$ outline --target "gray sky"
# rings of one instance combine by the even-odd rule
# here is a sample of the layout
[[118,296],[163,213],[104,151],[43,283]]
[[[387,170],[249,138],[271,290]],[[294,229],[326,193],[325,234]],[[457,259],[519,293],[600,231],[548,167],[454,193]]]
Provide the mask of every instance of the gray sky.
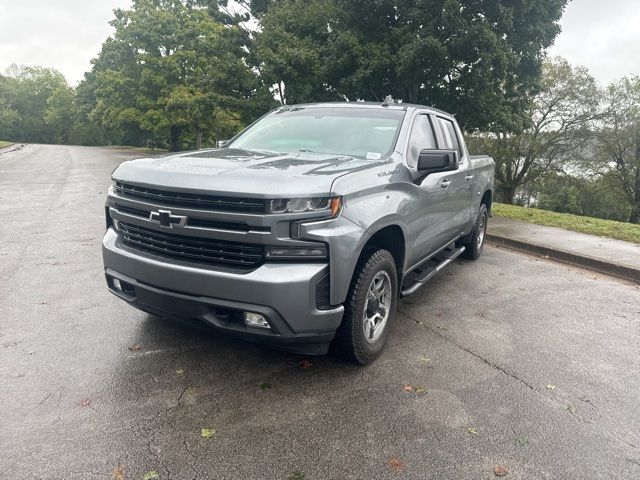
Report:
[[[0,0],[0,71],[4,71],[12,63],[47,66],[57,68],[74,84],[81,80],[84,72],[90,68],[90,61],[98,52],[102,43],[112,31],[107,22],[113,18],[112,9],[119,7],[127,7],[131,0]],[[605,84],[626,74],[640,74],[640,0],[573,0],[567,8],[561,23],[563,30],[549,53],[566,57],[572,64],[587,66],[600,83]]]

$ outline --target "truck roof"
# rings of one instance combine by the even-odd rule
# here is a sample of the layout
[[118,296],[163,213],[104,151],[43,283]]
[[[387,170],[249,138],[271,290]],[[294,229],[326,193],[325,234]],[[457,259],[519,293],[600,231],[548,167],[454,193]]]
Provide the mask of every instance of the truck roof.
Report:
[[299,107],[307,108],[310,107],[348,107],[371,108],[382,109],[407,110],[410,108],[423,109],[428,110],[434,113],[439,113],[449,116],[453,115],[437,108],[418,104],[406,103],[393,103],[388,105],[384,105],[380,102],[358,101],[344,101],[342,102],[326,102],[308,103],[285,105],[277,108],[289,108],[293,109]]

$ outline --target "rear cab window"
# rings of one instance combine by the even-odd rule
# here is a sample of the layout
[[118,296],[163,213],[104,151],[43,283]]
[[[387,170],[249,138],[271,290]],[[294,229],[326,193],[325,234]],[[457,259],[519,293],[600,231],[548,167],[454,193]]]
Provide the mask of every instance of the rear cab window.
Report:
[[456,131],[455,127],[452,121],[441,117],[437,117],[437,122],[440,128],[443,137],[444,143],[441,148],[445,149],[456,150],[458,153],[461,160],[462,154],[458,137]]

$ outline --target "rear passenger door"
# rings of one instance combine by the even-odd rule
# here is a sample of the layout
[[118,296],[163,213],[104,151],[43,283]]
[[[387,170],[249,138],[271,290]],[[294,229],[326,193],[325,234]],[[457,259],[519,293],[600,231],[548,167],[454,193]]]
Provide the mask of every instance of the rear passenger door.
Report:
[[439,148],[457,150],[459,157],[459,167],[456,171],[448,172],[444,175],[442,185],[447,195],[446,201],[448,221],[446,223],[447,238],[452,239],[458,236],[468,227],[471,220],[471,216],[473,173],[470,169],[470,162],[459,130],[451,119],[443,116],[435,115],[436,135],[438,139]]

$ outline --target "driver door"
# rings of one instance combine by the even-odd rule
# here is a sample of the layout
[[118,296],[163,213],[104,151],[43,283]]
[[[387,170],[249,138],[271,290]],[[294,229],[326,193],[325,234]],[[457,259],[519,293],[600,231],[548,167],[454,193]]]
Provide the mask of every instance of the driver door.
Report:
[[448,239],[454,239],[469,227],[472,214],[471,210],[472,206],[473,190],[472,186],[473,172],[470,168],[470,161],[463,148],[459,132],[454,123],[450,118],[435,116],[436,134],[440,148],[458,151],[459,167],[456,171],[448,172],[446,179],[448,185],[445,189],[447,193],[446,203],[448,210],[448,219],[446,226]]
[[413,265],[423,258],[446,244],[451,238],[454,222],[452,218],[454,203],[451,196],[451,177],[457,172],[445,172],[433,173],[421,179],[417,169],[417,160],[421,150],[440,148],[434,126],[435,116],[425,113],[418,115],[414,118],[410,134],[406,157],[408,165],[418,179],[413,183],[414,196],[416,203],[410,210],[409,218],[412,250],[408,260],[409,265]]

